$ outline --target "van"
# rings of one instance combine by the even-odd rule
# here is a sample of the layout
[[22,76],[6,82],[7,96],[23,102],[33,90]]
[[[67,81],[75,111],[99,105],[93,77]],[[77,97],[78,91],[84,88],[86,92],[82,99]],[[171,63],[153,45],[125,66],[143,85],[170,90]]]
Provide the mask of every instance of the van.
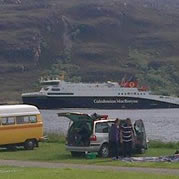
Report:
[[[79,156],[87,152],[97,152],[100,156],[104,158],[109,156],[110,154],[109,135],[109,131],[112,124],[114,124],[115,119],[108,119],[108,115],[97,115],[96,113],[92,115],[85,114],[81,113],[71,112],[66,112],[64,113],[58,113],[58,116],[61,116],[69,118],[71,122],[70,121],[68,132],[67,130],[66,147],[67,151],[71,152],[72,156]],[[144,152],[147,148],[147,140],[145,130],[145,128],[142,120],[140,119],[141,120],[136,120],[133,126],[134,129],[135,141],[133,148],[133,152],[138,153]],[[120,125],[126,121],[125,119],[121,120],[120,121]]]
[[39,146],[37,143],[43,139],[43,125],[42,118],[40,112],[35,106],[29,105],[1,105],[0,108],[0,147],[12,148],[18,146],[22,146],[27,150],[33,150],[34,148]]

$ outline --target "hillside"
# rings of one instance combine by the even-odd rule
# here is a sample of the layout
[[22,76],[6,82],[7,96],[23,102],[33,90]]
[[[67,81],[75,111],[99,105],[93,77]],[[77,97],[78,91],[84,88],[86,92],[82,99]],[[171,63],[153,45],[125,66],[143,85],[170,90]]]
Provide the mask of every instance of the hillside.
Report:
[[66,1],[62,0],[0,0],[0,70],[1,94],[0,98],[1,102],[20,100],[20,94],[23,92],[38,89],[38,81],[40,77],[46,74],[54,74],[64,70],[68,75],[69,79],[73,76],[80,76],[83,81],[103,81],[110,80],[119,81],[125,76],[136,76],[142,84],[149,85],[154,91],[158,93],[179,95],[179,31],[179,2],[176,0],[171,1],[167,0],[101,0],[97,1],[93,0],[89,2],[81,0],[70,0]]

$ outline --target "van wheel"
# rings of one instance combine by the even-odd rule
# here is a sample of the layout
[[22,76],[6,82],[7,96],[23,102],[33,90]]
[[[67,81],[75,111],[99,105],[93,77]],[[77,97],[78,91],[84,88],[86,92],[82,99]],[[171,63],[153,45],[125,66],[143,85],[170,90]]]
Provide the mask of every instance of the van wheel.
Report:
[[145,153],[145,149],[144,148],[140,148],[139,150],[139,154],[144,154]]
[[35,145],[35,141],[33,140],[26,140],[24,144],[25,151],[26,150],[33,150]]
[[71,152],[72,157],[80,157],[84,155],[84,152]]
[[35,143],[36,145],[34,146],[39,147],[39,142],[37,140]]
[[99,156],[103,158],[107,158],[109,155],[109,145],[107,144],[103,144],[101,147],[100,151],[99,152]]
[[9,145],[5,148],[7,148],[7,150],[12,151],[16,151],[17,149],[15,145]]

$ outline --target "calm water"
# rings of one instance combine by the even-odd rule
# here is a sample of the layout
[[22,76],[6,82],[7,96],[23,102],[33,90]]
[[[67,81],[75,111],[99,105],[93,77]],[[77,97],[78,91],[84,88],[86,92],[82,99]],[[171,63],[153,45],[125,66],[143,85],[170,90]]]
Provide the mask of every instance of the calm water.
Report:
[[114,118],[118,117],[119,118],[125,118],[129,117],[134,121],[137,119],[143,119],[147,134],[148,138],[151,139],[159,139],[165,141],[179,141],[179,109],[168,109],[146,110],[94,110],[74,109],[64,109],[60,110],[41,110],[42,115],[44,120],[44,128],[45,132],[49,132],[62,133],[66,134],[68,126],[69,120],[66,118],[56,116],[58,112],[79,112],[91,114],[95,112],[99,114],[106,114],[110,116],[108,117]]

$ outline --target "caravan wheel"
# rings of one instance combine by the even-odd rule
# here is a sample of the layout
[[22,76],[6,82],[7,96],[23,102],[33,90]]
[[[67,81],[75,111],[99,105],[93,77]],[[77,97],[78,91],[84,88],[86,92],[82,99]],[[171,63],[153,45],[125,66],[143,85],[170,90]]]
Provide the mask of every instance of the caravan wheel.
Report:
[[26,140],[24,144],[25,151],[26,150],[33,150],[35,145],[35,141],[33,140]]

